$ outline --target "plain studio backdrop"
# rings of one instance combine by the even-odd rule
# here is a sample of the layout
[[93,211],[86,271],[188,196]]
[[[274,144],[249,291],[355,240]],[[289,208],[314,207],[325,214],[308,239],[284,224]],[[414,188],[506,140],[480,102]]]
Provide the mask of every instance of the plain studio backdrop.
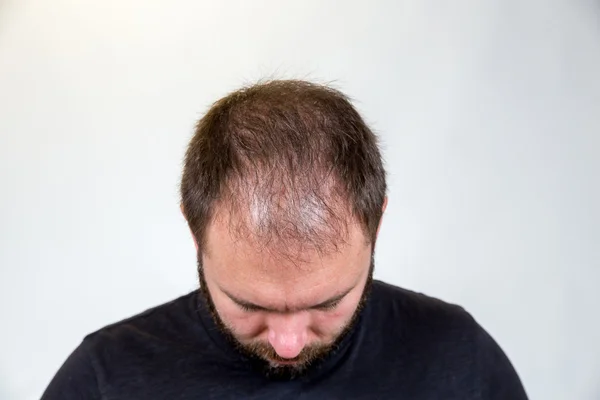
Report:
[[178,189],[183,155],[195,122],[212,102],[238,86],[265,77],[295,77],[330,83],[349,94],[381,139],[389,177],[389,203],[377,249],[376,277],[464,306],[496,338],[517,369],[532,399],[600,399],[600,316],[599,305],[600,253],[600,3],[580,0],[400,1],[146,1],[7,0],[0,2],[0,399],[38,399],[54,373],[87,333],[197,288],[194,246],[179,209]]

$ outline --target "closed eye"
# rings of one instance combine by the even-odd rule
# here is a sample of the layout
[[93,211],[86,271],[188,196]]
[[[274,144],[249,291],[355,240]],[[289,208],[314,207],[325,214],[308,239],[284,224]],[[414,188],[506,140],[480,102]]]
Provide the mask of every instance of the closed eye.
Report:
[[340,303],[342,299],[338,299],[334,301],[333,301],[314,307],[314,309],[321,311],[330,311],[335,309]]
[[[340,303],[342,299],[313,307],[314,310],[323,311],[331,311],[335,309]],[[262,307],[251,305],[252,304],[239,303],[238,306],[242,311],[250,313],[253,312],[266,311]]]
[[238,306],[242,311],[247,312],[253,312],[264,311],[264,309],[258,306],[253,305],[251,304],[241,303],[237,303]]

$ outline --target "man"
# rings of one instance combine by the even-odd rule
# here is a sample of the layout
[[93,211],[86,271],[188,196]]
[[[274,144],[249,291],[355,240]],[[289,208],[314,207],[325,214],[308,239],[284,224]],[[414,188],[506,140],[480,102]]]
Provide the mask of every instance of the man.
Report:
[[526,394],[510,362],[492,338],[462,308],[372,279],[374,246],[387,200],[385,174],[375,136],[342,92],[302,81],[272,81],[239,90],[216,102],[198,124],[186,155],[181,187],[181,207],[196,244],[200,290],[88,335],[63,365],[43,395],[45,399],[509,399],[526,399]]

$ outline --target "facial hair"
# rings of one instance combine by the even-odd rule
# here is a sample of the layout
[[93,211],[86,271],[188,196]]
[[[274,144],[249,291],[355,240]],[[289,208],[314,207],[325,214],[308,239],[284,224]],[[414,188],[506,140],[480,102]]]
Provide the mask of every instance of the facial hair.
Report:
[[[264,375],[271,379],[288,380],[294,379],[305,375],[311,367],[319,364],[339,346],[344,339],[352,330],[356,324],[359,316],[368,298],[372,284],[374,267],[374,255],[371,256],[369,271],[364,289],[356,309],[346,325],[341,329],[332,343],[307,345],[295,359],[282,359],[268,342],[261,341],[248,343],[241,343],[236,337],[232,329],[227,326],[219,315],[206,284],[201,253],[197,257],[200,292],[211,315],[216,325],[228,342],[252,363],[254,367],[261,371]],[[276,361],[294,361],[293,365],[279,365]]]

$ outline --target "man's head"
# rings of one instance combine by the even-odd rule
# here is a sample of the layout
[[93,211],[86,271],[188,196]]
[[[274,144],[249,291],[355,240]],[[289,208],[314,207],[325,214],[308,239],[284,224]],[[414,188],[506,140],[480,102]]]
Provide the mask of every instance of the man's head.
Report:
[[237,91],[216,102],[199,123],[187,151],[181,187],[182,207],[196,244],[202,290],[217,322],[242,352],[263,360],[272,373],[296,374],[324,356],[337,344],[354,321],[363,302],[372,276],[374,245],[386,200],[385,174],[376,138],[344,95],[330,88],[301,81],[272,81]]

